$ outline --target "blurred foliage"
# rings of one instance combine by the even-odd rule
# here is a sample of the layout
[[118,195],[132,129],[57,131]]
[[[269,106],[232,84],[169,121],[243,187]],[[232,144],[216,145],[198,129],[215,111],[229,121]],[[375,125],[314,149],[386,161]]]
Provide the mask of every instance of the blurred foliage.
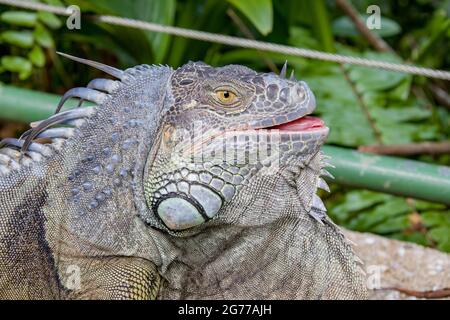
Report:
[[[55,44],[50,30],[58,30],[62,25],[61,20],[51,13],[38,12],[40,13],[11,10],[9,10],[1,11],[0,18],[0,43],[3,47],[0,65],[0,73],[6,72],[10,72],[17,76],[20,80],[25,80],[29,78],[36,69],[43,68],[46,62],[45,51],[50,49],[54,50]],[[62,5],[60,1],[48,1],[49,3]],[[9,51],[6,54],[3,50]]]
[[248,18],[261,34],[266,35],[272,30],[273,24],[273,13],[272,4],[271,0],[248,0],[244,1],[240,0],[228,0],[231,4],[239,10],[244,16]]
[[[55,55],[54,49],[123,68],[142,63],[166,63],[176,68],[189,60],[202,60],[211,65],[220,65],[232,63],[243,64],[261,71],[270,71],[269,59],[279,67],[288,59],[290,69],[294,70],[298,78],[306,81],[314,91],[318,102],[317,113],[324,118],[332,131],[327,143],[351,148],[376,143],[389,144],[448,140],[450,132],[450,109],[439,105],[427,85],[432,82],[448,92],[448,83],[405,74],[348,65],[341,65],[296,57],[288,57],[274,53],[263,53],[145,31],[96,23],[88,19],[83,19],[81,30],[69,30],[64,27],[65,19],[48,13],[17,10],[6,6],[0,6],[0,81],[34,89],[61,93],[75,85],[81,85],[100,75],[98,71],[79,65]],[[449,0],[392,1],[386,0],[353,0],[352,3],[365,20],[367,6],[375,4],[381,8],[382,28],[374,31],[392,47],[397,54],[376,52],[332,0],[205,0],[136,0],[132,1],[112,0],[39,0],[54,5],[77,4],[83,13],[97,13],[122,16],[152,22],[242,37],[248,34],[229,17],[229,10],[233,10],[255,39],[300,47],[388,61],[417,63],[424,66],[449,70],[450,65],[449,44],[450,37]],[[334,185],[332,194],[324,195],[331,217],[340,224],[354,230],[368,231],[433,247],[450,252],[450,211],[445,206],[368,191],[344,188]],[[421,155],[413,158],[423,161],[450,165],[450,155],[433,156]]]
[[376,233],[382,235],[401,240],[415,242],[427,246],[436,247],[441,250],[450,252],[450,210],[443,205],[416,200],[397,197],[386,194],[364,190],[348,190],[344,192],[333,185],[332,190],[338,191],[327,199],[331,215],[335,222],[350,229],[360,231]]

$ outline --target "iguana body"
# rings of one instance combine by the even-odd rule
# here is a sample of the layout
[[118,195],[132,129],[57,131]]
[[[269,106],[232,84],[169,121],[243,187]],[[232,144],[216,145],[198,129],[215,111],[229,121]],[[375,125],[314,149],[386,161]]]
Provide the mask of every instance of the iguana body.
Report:
[[[321,177],[323,160],[319,149],[329,131],[320,121],[303,117],[314,110],[315,99],[305,83],[271,74],[260,74],[241,66],[213,68],[201,63],[190,63],[176,70],[161,66],[137,66],[123,72],[102,66],[120,80],[95,80],[86,88],[72,89],[65,97],[75,96],[96,102],[95,106],[78,108],[58,114],[39,124],[25,136],[27,141],[8,139],[0,153],[0,298],[50,299],[83,298],[99,299],[248,298],[365,298],[362,274],[351,249],[338,229],[326,216],[323,205],[315,194],[317,187],[327,188]],[[269,149],[269,156],[262,158],[255,147],[261,143]],[[219,154],[225,141],[229,141],[226,158]]]

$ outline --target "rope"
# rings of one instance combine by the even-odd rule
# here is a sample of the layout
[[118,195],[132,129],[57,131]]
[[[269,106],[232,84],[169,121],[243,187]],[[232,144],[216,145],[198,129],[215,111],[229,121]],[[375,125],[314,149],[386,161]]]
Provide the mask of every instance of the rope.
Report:
[[[140,29],[163,33],[204,41],[217,43],[239,47],[279,53],[287,55],[304,57],[340,63],[345,63],[383,69],[387,70],[407,73],[446,80],[450,80],[450,71],[439,70],[406,64],[393,63],[389,62],[336,54],[272,43],[230,36],[189,29],[158,24],[132,19],[106,15],[97,15],[93,17],[98,21],[114,25]],[[50,12],[59,15],[71,16],[72,11],[68,8],[66,8],[22,0],[0,0],[0,3],[13,6],[34,10]]]

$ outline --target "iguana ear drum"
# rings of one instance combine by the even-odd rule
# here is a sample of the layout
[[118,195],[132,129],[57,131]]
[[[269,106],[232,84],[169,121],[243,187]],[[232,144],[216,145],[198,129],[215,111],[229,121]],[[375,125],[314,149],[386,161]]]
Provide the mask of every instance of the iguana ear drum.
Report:
[[166,227],[172,230],[181,230],[188,229],[197,225],[201,224],[206,221],[201,213],[201,209],[189,200],[175,195],[171,196],[161,200],[156,206],[156,211],[160,219],[162,220]]
[[222,199],[219,195],[207,187],[202,185],[191,185],[189,194],[187,195],[179,193],[170,193],[160,198],[154,206],[154,210],[167,228],[174,230],[183,230],[191,228],[201,224],[209,220],[217,214],[223,204]]

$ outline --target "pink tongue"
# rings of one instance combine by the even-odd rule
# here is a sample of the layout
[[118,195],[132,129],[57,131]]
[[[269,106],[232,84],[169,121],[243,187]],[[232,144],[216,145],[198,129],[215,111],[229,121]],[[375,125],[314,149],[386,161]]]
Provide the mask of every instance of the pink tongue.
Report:
[[269,128],[271,129],[275,129],[289,131],[303,131],[312,130],[317,128],[321,128],[325,126],[325,124],[320,118],[309,116],[305,116],[305,117],[286,123],[279,125],[271,127]]

